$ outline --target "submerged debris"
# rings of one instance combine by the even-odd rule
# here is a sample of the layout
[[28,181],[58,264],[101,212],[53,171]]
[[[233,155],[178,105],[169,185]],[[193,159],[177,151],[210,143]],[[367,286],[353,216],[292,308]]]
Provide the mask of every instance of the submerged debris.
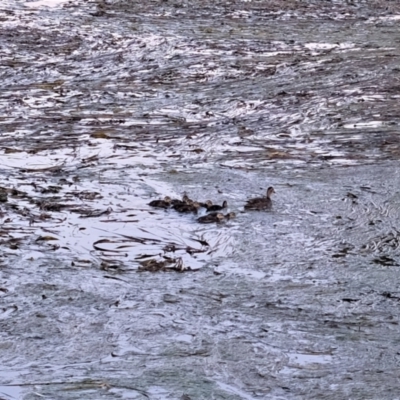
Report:
[[171,271],[183,272],[188,271],[193,271],[190,267],[184,265],[182,258],[170,258],[163,255],[163,260],[158,261],[154,258],[140,262],[140,266],[137,270],[141,272],[145,271],[150,272],[158,272],[162,271],[166,272]]
[[0,190],[0,202],[3,203],[8,201],[8,196],[7,191],[4,190]]

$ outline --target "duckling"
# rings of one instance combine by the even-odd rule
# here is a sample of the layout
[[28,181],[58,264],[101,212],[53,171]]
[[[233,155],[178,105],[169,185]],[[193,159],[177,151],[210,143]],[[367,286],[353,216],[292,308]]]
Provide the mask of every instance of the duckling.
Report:
[[265,197],[249,199],[244,207],[245,209],[250,210],[263,210],[270,209],[272,206],[272,202],[271,197],[275,192],[274,188],[272,187],[268,187],[267,192]]
[[192,212],[196,214],[197,214],[198,210],[199,206],[200,207],[199,203],[195,202],[191,202],[193,203],[189,203],[177,204],[172,207],[177,211],[181,213],[188,213]]
[[208,200],[204,202],[199,202],[200,207],[208,209],[206,208],[209,208],[213,204],[211,200]]
[[206,224],[207,223],[221,223],[224,219],[224,215],[221,213],[214,212],[203,216],[199,218],[197,218],[197,222]]
[[208,207],[207,208],[207,212],[211,212],[218,211],[222,210],[228,207],[227,201],[225,200],[222,205],[211,205]]
[[162,199],[154,200],[147,204],[149,205],[156,208],[162,208],[166,209],[170,207],[171,205],[171,198],[168,196],[167,196]]
[[232,212],[225,214],[224,217],[227,221],[228,220],[232,219],[236,217],[236,213]]
[[178,206],[178,207],[193,203],[193,199],[192,201],[185,193],[182,197],[182,200],[177,199],[173,199],[171,200],[171,204],[173,207]]
[[172,199],[171,202],[171,206],[173,207],[178,206],[182,206],[186,204],[184,201],[177,199]]

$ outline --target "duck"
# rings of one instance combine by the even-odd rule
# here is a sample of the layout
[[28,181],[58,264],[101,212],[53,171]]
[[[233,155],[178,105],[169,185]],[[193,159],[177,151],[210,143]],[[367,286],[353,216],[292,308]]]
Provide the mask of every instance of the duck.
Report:
[[171,205],[171,198],[168,196],[167,196],[162,199],[154,200],[147,204],[149,205],[156,208],[162,208],[166,209],[170,207]]
[[270,209],[272,206],[272,202],[271,197],[275,192],[274,188],[271,186],[272,187],[268,187],[267,192],[265,197],[249,199],[245,205],[244,208],[247,210],[263,210]]
[[181,213],[188,213],[192,212],[196,214],[197,214],[198,210],[199,206],[200,207],[199,203],[195,202],[191,202],[193,203],[189,203],[177,204],[173,205],[173,209]]
[[227,200],[223,201],[222,205],[211,205],[207,207],[207,212],[213,212],[222,210],[228,207]]
[[213,205],[212,201],[211,200],[207,200],[204,202],[199,202],[200,207],[208,209],[206,208],[208,208]]
[[214,212],[203,216],[199,218],[197,218],[197,222],[206,224],[207,223],[221,223],[224,219],[225,218],[223,214],[221,213]]
[[228,220],[232,219],[236,217],[236,213],[235,212],[231,212],[226,214],[225,213],[224,217],[227,221]]
[[182,199],[173,199],[171,200],[171,204],[173,207],[178,206],[183,206],[188,204],[192,204],[193,202],[193,200],[192,200],[188,197],[186,193],[182,196]]

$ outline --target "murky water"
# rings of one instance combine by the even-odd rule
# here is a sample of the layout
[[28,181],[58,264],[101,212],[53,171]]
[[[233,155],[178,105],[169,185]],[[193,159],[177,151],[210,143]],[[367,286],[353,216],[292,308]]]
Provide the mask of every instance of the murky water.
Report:
[[[70,2],[43,0],[34,2],[5,2],[0,11],[1,90],[0,95],[1,152],[0,217],[1,222],[0,397],[8,399],[115,399],[337,399],[398,399],[397,374],[399,359],[398,292],[400,192],[398,123],[399,33],[400,6],[378,1],[363,3],[340,1],[332,3],[279,1],[189,2]],[[226,202],[237,217],[222,224],[199,225],[195,215],[148,207],[150,200],[166,196],[179,197],[185,192],[193,199]],[[247,198],[263,195],[270,184],[277,190],[271,212],[243,211]],[[142,270],[148,259],[167,266],[155,273]]]

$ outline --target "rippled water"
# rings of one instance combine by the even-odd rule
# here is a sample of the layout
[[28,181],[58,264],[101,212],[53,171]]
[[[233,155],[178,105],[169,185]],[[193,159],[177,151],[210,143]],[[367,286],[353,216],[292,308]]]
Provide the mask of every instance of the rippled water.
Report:
[[[1,229],[0,394],[7,399],[61,398],[210,399],[396,398],[398,355],[398,268],[400,261],[398,142],[398,35],[399,5],[375,1],[364,3],[337,1],[333,3],[278,1],[189,2],[173,1],[139,3],[122,1],[68,2],[5,2],[0,12],[1,61],[0,122],[1,165],[0,210]],[[166,196],[180,197],[185,191],[191,198],[229,204],[237,218],[220,225],[199,225],[194,215],[180,215],[173,210],[156,210],[148,206],[149,201]],[[271,212],[243,212],[247,198],[263,195],[270,184],[277,190]],[[181,259],[185,270],[138,271],[142,261],[150,259],[160,260]]]

